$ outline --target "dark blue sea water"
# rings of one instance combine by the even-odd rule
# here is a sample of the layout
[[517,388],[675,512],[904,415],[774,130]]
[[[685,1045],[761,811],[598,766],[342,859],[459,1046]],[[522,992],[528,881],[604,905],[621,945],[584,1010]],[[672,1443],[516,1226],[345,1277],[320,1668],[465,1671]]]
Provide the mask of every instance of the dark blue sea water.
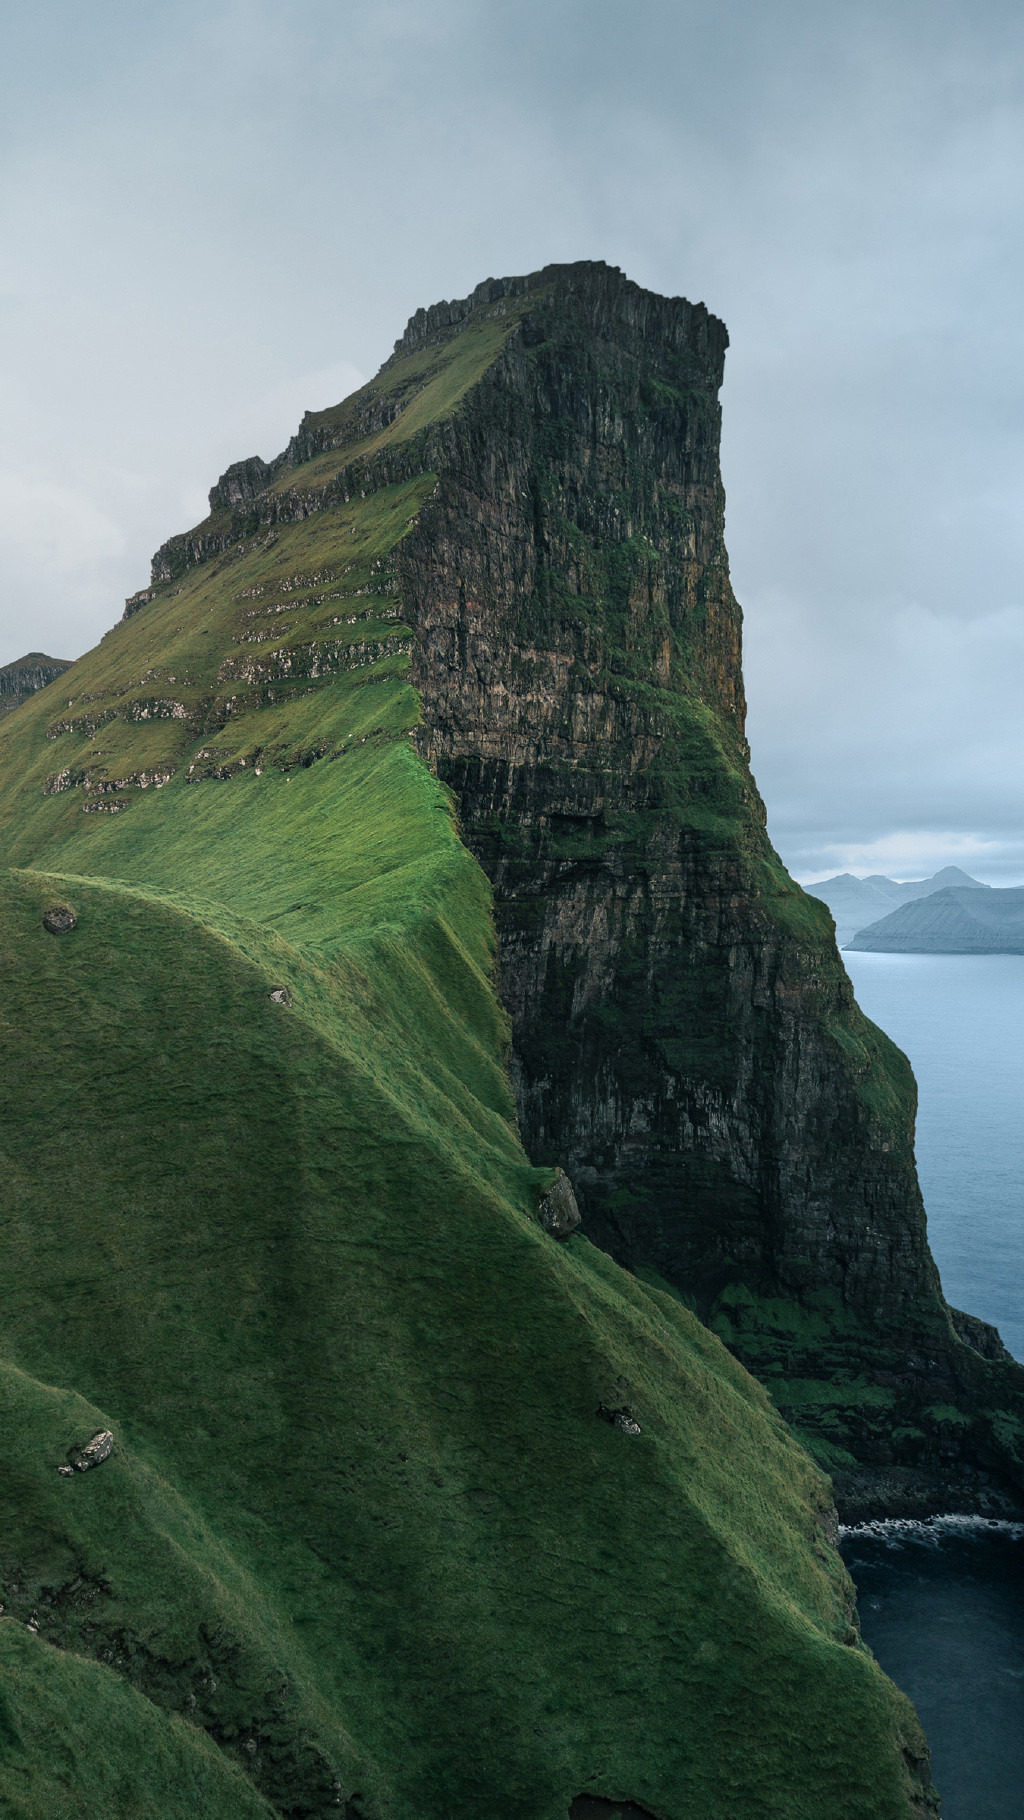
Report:
[[[917,1154],[932,1247],[949,1301],[997,1324],[1009,1349],[1024,1361],[1024,957],[849,954],[843,955],[862,1009],[909,1055],[920,1087]],[[1024,1820],[1024,1527],[947,1519],[928,1525],[881,1523],[846,1532],[842,1551],[856,1583],[863,1635],[888,1673],[914,1699],[928,1735],[945,1820]]]
[[883,1668],[914,1701],[931,1746],[933,1777],[942,1799],[943,1820],[1020,1820],[1024,1812],[1024,1526],[949,1518],[926,1525],[893,1522],[859,1527],[842,1534],[842,1553],[857,1587],[862,1633]]
[[[997,1324],[1007,1348],[1024,1361],[1024,956],[900,955],[844,952],[843,958],[862,1009],[909,1055],[919,1086],[917,1160],[928,1218],[929,1236],[948,1302]],[[1024,1790],[1017,1819],[1024,1820]]]

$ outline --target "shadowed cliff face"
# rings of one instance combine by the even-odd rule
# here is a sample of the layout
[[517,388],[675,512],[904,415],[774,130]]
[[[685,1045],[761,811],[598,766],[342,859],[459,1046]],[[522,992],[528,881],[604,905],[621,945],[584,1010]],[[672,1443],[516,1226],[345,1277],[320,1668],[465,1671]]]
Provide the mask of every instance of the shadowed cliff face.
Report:
[[[399,552],[402,595],[420,635],[413,676],[424,702],[423,752],[457,796],[465,836],[493,881],[500,943],[500,986],[513,1025],[513,1070],[525,1142],[535,1161],[562,1163],[574,1178],[588,1234],[630,1267],[655,1271],[685,1293],[772,1387],[780,1404],[846,1485],[850,1507],[954,1504],[995,1508],[1006,1454],[976,1404],[1020,1395],[1020,1370],[1004,1361],[993,1386],[979,1354],[1000,1355],[997,1338],[973,1323],[970,1347],[956,1339],[929,1251],[913,1156],[915,1089],[907,1061],[857,1010],[826,911],[790,882],[769,844],[744,738],[739,611],[729,582],[718,453],[725,329],[700,306],[653,297],[602,267],[559,270],[429,456],[440,478],[433,498]],[[454,332],[428,315],[412,326],[422,341]],[[870,1488],[850,1475],[855,1461],[874,1469]]]
[[[524,1133],[535,1154],[567,1162],[584,1197],[588,1230],[627,1262],[652,1264],[709,1305],[735,1273],[796,1289],[834,1287],[873,1320],[896,1318],[936,1286],[911,1159],[912,1088],[907,1070],[857,1016],[827,918],[789,883],[770,850],[744,744],[739,612],[729,583],[718,450],[724,328],[701,309],[649,297],[606,275],[593,284],[571,280],[538,310],[473,402],[490,433],[476,463],[471,422],[458,460],[404,550],[404,587],[423,637],[414,674],[425,703],[424,751],[458,794],[465,833],[494,881],[501,942],[501,989],[513,1019],[515,1068]],[[858,1085],[879,1074],[885,1119]],[[857,1052],[851,1060],[828,1022],[846,1020]]]

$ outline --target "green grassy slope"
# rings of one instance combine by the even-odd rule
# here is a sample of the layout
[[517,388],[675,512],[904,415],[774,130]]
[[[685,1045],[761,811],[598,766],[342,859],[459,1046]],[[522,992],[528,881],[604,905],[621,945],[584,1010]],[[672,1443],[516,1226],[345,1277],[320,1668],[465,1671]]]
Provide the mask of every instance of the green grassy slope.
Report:
[[275,1812],[203,1734],[180,1719],[163,1714],[111,1669],[66,1653],[56,1657],[51,1647],[10,1619],[0,1620],[0,1741],[3,1811],[8,1820],[73,1820],[80,1814],[109,1816],[109,1820],[175,1820],[268,1820]]
[[[432,489],[429,474],[245,541],[172,579],[86,658],[0,726],[0,1035],[2,1484],[0,1808],[17,1815],[358,1814],[383,1820],[561,1820],[582,1790],[637,1801],[665,1820],[905,1820],[923,1745],[914,1715],[850,1630],[850,1584],[818,1521],[829,1489],[752,1379],[676,1299],[627,1275],[579,1237],[559,1247],[535,1219],[549,1176],[522,1153],[502,1064],[507,1026],[492,989],[493,938],[487,881],[459,840],[446,794],[411,749],[418,708],[388,555]],[[67,1448],[103,1426],[115,1432],[113,1457],[87,1475],[59,1475]],[[432,354],[416,381],[439,389],[422,410],[455,409],[462,380]],[[52,937],[41,917],[57,901],[76,911],[75,930]],[[625,1435],[597,1413],[628,1402],[643,1432]],[[484,317],[480,337],[500,345],[498,318]]]

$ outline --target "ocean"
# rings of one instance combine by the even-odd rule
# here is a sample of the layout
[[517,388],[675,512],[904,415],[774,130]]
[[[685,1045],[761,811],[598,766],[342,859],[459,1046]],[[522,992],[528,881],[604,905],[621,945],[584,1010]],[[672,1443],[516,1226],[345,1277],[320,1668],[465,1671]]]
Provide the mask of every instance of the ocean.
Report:
[[[950,956],[843,953],[861,1007],[909,1055],[919,1086],[917,1157],[932,1246],[948,1301],[996,1324],[1013,1355],[1024,1358],[1024,956]],[[1020,1820],[1024,1812],[1024,1526],[947,1519],[928,1524],[885,1523],[845,1531],[842,1551],[857,1587],[863,1635],[881,1664],[915,1702],[928,1736],[945,1820]]]
[[917,1162],[928,1219],[929,1237],[948,1302],[994,1323],[1012,1354],[1024,1362],[1024,957],[842,953],[861,1008],[908,1054],[918,1082]]
[[842,1533],[841,1550],[857,1588],[862,1634],[882,1666],[915,1703],[931,1748],[933,1777],[942,1799],[942,1820],[1020,1820],[1024,1810],[1024,1526],[947,1517],[929,1525],[893,1522],[862,1526]]

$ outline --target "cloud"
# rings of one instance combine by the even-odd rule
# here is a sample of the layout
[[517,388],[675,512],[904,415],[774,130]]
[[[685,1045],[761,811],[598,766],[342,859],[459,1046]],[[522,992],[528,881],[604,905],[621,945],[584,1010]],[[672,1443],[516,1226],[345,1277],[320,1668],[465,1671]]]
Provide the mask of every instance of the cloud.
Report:
[[792,866],[821,875],[834,856],[906,836],[907,866],[916,864],[914,841],[979,843],[1002,878],[1016,862],[1024,736],[1017,731],[1024,581],[1024,344],[1018,331],[1024,252],[1019,226],[1019,173],[1024,157],[1024,13],[1004,0],[979,8],[961,0],[854,0],[840,9],[801,0],[651,0],[632,8],[606,0],[392,0],[378,7],[240,0],[176,0],[157,10],[115,2],[97,14],[61,1],[15,15],[1,77],[0,469],[69,497],[7,510],[14,542],[0,561],[0,658],[19,655],[26,601],[43,642],[73,654],[95,641],[147,575],[150,551],[204,510],[207,489],[232,459],[282,448],[304,408],[330,405],[376,368],[416,307],[467,292],[480,278],[578,257],[605,258],[651,288],[704,300],[729,323],[723,452],[733,576],[746,610],[751,740],[774,836]]
[[88,614],[107,593],[110,578],[124,558],[126,542],[122,523],[84,485],[76,487],[51,478],[0,470],[0,588],[6,649],[3,661],[9,661],[31,649],[44,649],[55,655],[64,655],[81,614]]
[[[1009,858],[1019,863],[1020,842],[1010,854],[1006,844],[951,830],[924,831],[903,829],[867,843],[840,843],[822,850],[827,854],[826,867],[829,874],[849,871],[861,876],[881,874],[902,880],[929,876],[946,865],[956,864],[969,873],[978,868],[985,872],[996,870]],[[807,884],[822,879],[819,871],[802,873],[800,883]]]
[[0,471],[0,561],[14,570],[60,579],[122,554],[125,537],[116,522],[83,490],[76,490],[55,480],[35,479],[15,473]]

